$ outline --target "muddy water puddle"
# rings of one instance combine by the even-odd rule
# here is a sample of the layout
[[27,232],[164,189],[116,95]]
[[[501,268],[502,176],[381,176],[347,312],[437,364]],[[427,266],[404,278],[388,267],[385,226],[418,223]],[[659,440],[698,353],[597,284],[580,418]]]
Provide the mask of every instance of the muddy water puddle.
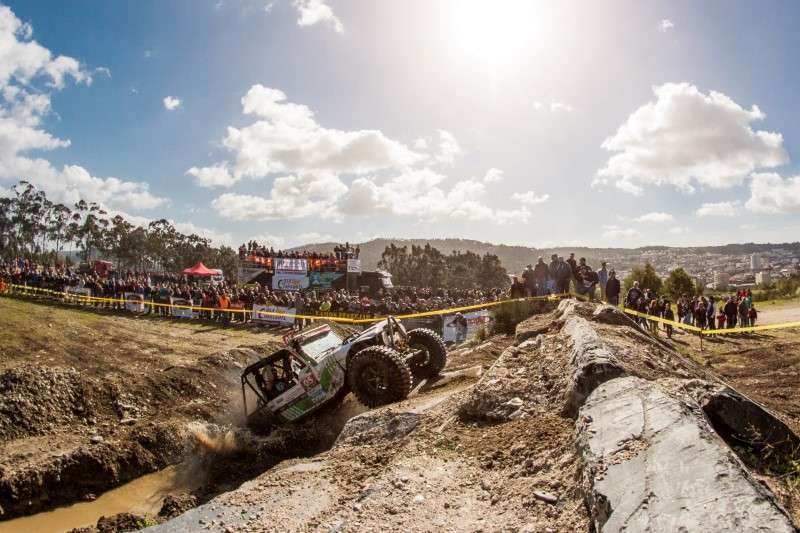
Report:
[[169,467],[163,470],[143,476],[121,486],[106,492],[93,501],[78,503],[29,516],[14,519],[0,523],[0,533],[54,533],[67,531],[80,527],[93,526],[101,516],[111,516],[124,512],[139,514],[157,514],[166,496],[171,493],[191,490],[199,486],[199,482],[190,478],[175,467]]

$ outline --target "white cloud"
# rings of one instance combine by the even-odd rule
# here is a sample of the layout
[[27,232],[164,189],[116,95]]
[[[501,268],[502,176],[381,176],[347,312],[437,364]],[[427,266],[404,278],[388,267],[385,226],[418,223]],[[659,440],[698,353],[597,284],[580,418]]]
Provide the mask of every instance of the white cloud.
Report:
[[213,187],[230,187],[237,181],[231,176],[225,163],[221,163],[213,166],[200,168],[196,167],[192,167],[186,171],[186,174],[195,177],[194,181],[198,186],[210,188]]
[[656,223],[671,222],[675,220],[672,214],[661,212],[651,212],[642,215],[633,219],[637,222],[652,222]]
[[233,236],[227,232],[222,232],[215,230],[198,226],[191,222],[177,222],[170,220],[169,222],[180,232],[189,235],[194,234],[212,241],[212,244],[221,245],[234,246]]
[[492,209],[479,200],[487,195],[486,185],[480,181],[468,180],[458,182],[449,189],[442,188],[442,184],[446,178],[443,174],[427,169],[411,170],[382,183],[366,178],[359,178],[354,181],[339,203],[338,209],[342,214],[363,215],[382,213],[417,217],[428,222],[447,218],[477,221],[484,220],[502,224],[511,221],[526,222],[531,214],[527,208],[513,209]]
[[695,212],[696,216],[701,217],[715,216],[728,217],[733,217],[736,213],[737,210],[740,205],[740,201],[725,201],[727,202],[704,203]]
[[641,235],[636,229],[620,227],[615,225],[602,225],[603,231],[602,236],[607,239],[613,240],[614,239],[631,239],[640,237]]
[[758,173],[752,175],[750,186],[751,198],[744,204],[748,210],[759,213],[771,214],[800,213],[800,176],[784,178],[774,173]]
[[415,139],[413,143],[413,147],[418,150],[427,150],[428,148],[428,143],[426,139],[421,137],[416,139]]
[[180,107],[182,103],[181,99],[175,97],[169,96],[163,97],[163,104],[165,109],[169,111],[173,111]]
[[463,155],[463,150],[453,134],[445,130],[438,130],[439,138],[439,152],[435,157],[436,162],[444,164],[453,164],[457,156]]
[[571,112],[575,109],[573,107],[565,103],[561,102],[550,102],[550,110],[554,112],[561,111],[567,112]]
[[337,33],[343,33],[344,29],[342,22],[334,13],[331,7],[323,0],[293,0],[293,5],[297,11],[298,15],[297,24],[302,27],[320,24],[330,25]]
[[666,32],[671,29],[674,28],[674,23],[669,19],[662,19],[659,23],[659,30],[662,32]]
[[290,219],[314,216],[338,218],[335,207],[338,200],[348,189],[337,177],[328,175],[319,177],[309,176],[283,176],[275,179],[269,197],[232,193],[226,193],[213,200],[212,206],[220,216],[234,220],[261,220]]
[[248,241],[253,240],[261,246],[270,247],[278,249],[282,248],[286,243],[286,239],[282,236],[278,236],[270,234],[259,234],[248,239]]
[[[232,184],[245,177],[260,178],[273,174],[290,173],[299,175],[316,174],[362,174],[382,170],[406,167],[424,159],[423,155],[414,152],[400,142],[390,139],[378,130],[345,131],[321,127],[315,120],[313,112],[307,106],[287,102],[285,93],[258,84],[251,87],[242,99],[243,113],[261,118],[253,124],[240,128],[228,127],[228,133],[221,143],[232,153],[234,160],[228,167]],[[192,175],[200,174],[204,169],[193,167]]]
[[765,115],[755,105],[749,110],[743,108],[724,94],[712,91],[707,96],[689,83],[670,83],[653,88],[657,100],[644,105],[631,114],[615,135],[606,139],[601,146],[614,154],[596,176],[593,186],[604,186],[612,183],[626,192],[641,194],[643,185],[672,185],[687,193],[695,191],[694,183],[714,188],[725,188],[741,184],[747,175],[755,169],[780,165],[788,161],[781,134],[752,129],[751,123],[763,119]]
[[[70,140],[57,138],[41,128],[42,119],[51,112],[51,92],[60,89],[70,79],[77,83],[91,84],[91,76],[74,58],[63,56],[54,57],[50,51],[32,40],[32,28],[20,21],[8,7],[0,5],[0,130],[0,180],[18,180],[23,178],[45,191],[52,201],[72,203],[80,199],[99,202],[110,208],[121,207],[147,209],[166,204],[168,200],[151,195],[147,183],[126,181],[115,177],[101,178],[93,176],[81,166],[65,165],[58,170],[43,158],[33,158],[28,155],[32,151],[49,151],[70,146]],[[44,87],[36,86],[39,81],[44,81]]]
[[548,110],[553,113],[558,112],[571,112],[575,109],[570,105],[563,102],[556,101],[552,101],[548,104],[542,102],[537,100],[531,104],[534,110],[538,111],[543,110]]
[[691,229],[687,227],[681,226],[675,226],[668,229],[668,233],[672,235],[682,235],[687,234],[691,232]]
[[483,177],[483,181],[486,183],[493,183],[501,181],[503,177],[504,172],[500,169],[496,168],[490,168]]
[[94,72],[105,75],[109,78],[111,78],[112,77],[110,69],[106,67],[98,67],[94,69]]
[[540,196],[537,196],[534,191],[530,190],[523,193],[512,193],[512,199],[526,205],[534,205],[539,204],[545,202],[549,199],[549,194],[545,194]]

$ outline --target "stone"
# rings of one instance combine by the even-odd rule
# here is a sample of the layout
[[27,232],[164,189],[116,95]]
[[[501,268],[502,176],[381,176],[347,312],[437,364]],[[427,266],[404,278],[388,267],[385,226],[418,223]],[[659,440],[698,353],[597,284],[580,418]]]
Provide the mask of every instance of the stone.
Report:
[[671,392],[657,383],[634,377],[624,377],[603,382],[590,395],[580,410],[576,431],[578,451],[583,460],[583,477],[587,487],[586,499],[594,529],[598,533],[624,531],[631,533],[649,531],[757,531],[787,532],[796,531],[789,517],[768,489],[753,479],[730,449],[713,431],[698,405],[685,393]]
[[93,444],[99,444],[104,442],[104,438],[102,436],[98,435],[94,435],[90,438],[90,442]]
[[558,497],[552,494],[546,492],[538,491],[534,491],[533,496],[537,499],[546,503],[553,504],[558,501]]

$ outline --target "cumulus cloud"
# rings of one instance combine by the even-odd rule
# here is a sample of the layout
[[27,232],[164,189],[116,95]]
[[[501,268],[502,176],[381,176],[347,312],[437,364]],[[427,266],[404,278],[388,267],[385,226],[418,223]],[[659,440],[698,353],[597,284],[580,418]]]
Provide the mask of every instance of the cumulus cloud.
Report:
[[186,174],[194,177],[194,182],[199,186],[208,188],[217,187],[231,187],[236,181],[229,172],[226,163],[221,163],[213,166],[200,168],[196,167],[192,167],[186,171]]
[[602,225],[603,231],[602,236],[607,239],[628,239],[640,237],[640,233],[635,228],[627,228],[614,225]]
[[745,206],[748,210],[759,213],[772,214],[800,213],[800,176],[784,178],[774,173],[757,173],[752,175],[752,180],[750,184],[750,191],[751,195]]
[[0,180],[16,181],[23,178],[45,191],[50,199],[57,202],[72,203],[80,199],[99,202],[111,208],[120,207],[146,209],[164,205],[167,201],[151,194],[147,183],[127,181],[116,177],[101,178],[93,176],[83,167],[76,165],[65,165],[59,169],[41,157],[32,158],[29,153],[33,151],[49,151],[70,146],[70,140],[56,138],[42,128],[42,119],[51,112],[51,92],[63,88],[68,80],[89,85],[92,77],[74,58],[54,55],[31,38],[33,31],[30,26],[21,22],[7,6],[0,6],[0,119]]
[[548,110],[551,112],[571,112],[575,109],[570,105],[563,102],[556,101],[552,101],[548,104],[537,100],[532,103],[533,109],[538,111],[543,110]]
[[228,167],[230,179],[219,170],[221,163],[206,169],[193,167],[187,171],[197,179],[199,175],[215,176],[202,182],[206,187],[214,184],[228,186],[244,178],[262,178],[271,174],[290,173],[299,175],[316,174],[363,174],[380,170],[407,166],[423,159],[422,155],[413,151],[401,143],[387,137],[378,130],[347,131],[325,128],[318,124],[311,109],[304,105],[287,102],[284,92],[258,84],[251,87],[242,99],[243,113],[260,118],[256,122],[242,128],[229,127],[222,144],[232,155],[234,160]]
[[651,222],[656,223],[671,222],[675,220],[672,214],[661,212],[651,212],[642,215],[633,219],[637,222]]
[[323,0],[294,0],[293,5],[298,14],[297,24],[302,27],[322,24],[330,26],[338,33],[343,33],[344,29],[342,22],[334,13],[331,7]]
[[723,202],[703,203],[695,212],[696,216],[701,217],[717,216],[724,217],[733,217],[736,213],[737,208],[741,205],[739,201],[727,201]]
[[690,233],[690,228],[682,226],[675,226],[668,229],[668,233],[672,235],[681,235]]
[[494,183],[502,180],[504,172],[500,169],[496,168],[490,168],[483,177],[483,181],[486,183]]
[[297,235],[295,239],[298,242],[307,244],[310,243],[316,243],[333,241],[334,237],[329,234],[324,234],[316,232],[305,232]]
[[452,164],[458,156],[463,155],[463,150],[453,134],[445,130],[438,130],[439,140],[439,152],[435,155],[435,159],[438,163],[447,164]]
[[167,96],[163,98],[163,105],[166,110],[171,111],[178,109],[182,103],[181,99],[171,96]]
[[694,192],[696,184],[713,188],[725,188],[741,184],[748,174],[757,169],[778,166],[788,161],[781,134],[753,129],[752,124],[766,117],[755,104],[749,110],[742,107],[727,96],[718,92],[702,93],[693,85],[686,83],[669,83],[653,88],[656,99],[633,112],[615,134],[604,141],[602,147],[614,153],[596,176],[593,185],[598,186],[612,184],[629,193],[640,194],[644,185],[672,185],[687,193]]
[[674,23],[669,19],[662,19],[659,23],[659,28],[661,32],[666,32],[671,29],[674,28]]
[[546,202],[549,198],[549,194],[540,195],[536,195],[534,191],[530,190],[523,193],[512,193],[512,199],[526,205],[534,205]]

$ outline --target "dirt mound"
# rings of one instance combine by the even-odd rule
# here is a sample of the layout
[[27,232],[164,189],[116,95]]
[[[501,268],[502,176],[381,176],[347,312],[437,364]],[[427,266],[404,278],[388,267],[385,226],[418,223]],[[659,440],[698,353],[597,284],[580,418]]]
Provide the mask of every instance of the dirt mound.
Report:
[[97,406],[94,398],[105,394],[92,383],[87,380],[75,369],[64,369],[27,365],[0,372],[0,441],[50,433],[58,426],[82,423],[93,416]]

